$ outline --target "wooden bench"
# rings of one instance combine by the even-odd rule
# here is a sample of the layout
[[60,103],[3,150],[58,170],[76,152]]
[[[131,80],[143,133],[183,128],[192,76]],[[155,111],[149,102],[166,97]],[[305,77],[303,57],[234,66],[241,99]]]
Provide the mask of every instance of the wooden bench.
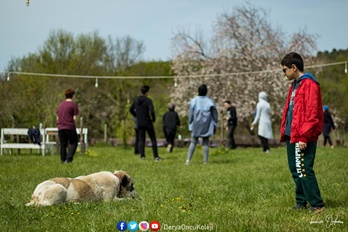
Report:
[[[41,143],[41,145],[35,144],[30,142],[28,135],[28,129],[26,128],[2,128],[1,131],[1,141],[0,145],[1,155],[3,155],[4,149],[9,148],[7,149],[11,149],[9,154],[12,154],[12,149],[38,149],[39,153],[41,150],[42,156],[45,156],[45,130],[43,129],[40,130],[40,137],[42,138]],[[17,142],[10,143],[6,143],[5,136],[16,136],[17,138]],[[29,141],[28,143],[21,143],[19,140],[19,136],[27,136],[27,137]]]
[[[53,155],[54,151],[54,147],[56,147],[57,152],[59,151],[59,147],[58,128],[45,128],[45,144],[48,150],[49,149]],[[81,135],[81,133],[83,137],[79,140],[78,146],[83,150],[87,151],[88,149],[88,128],[82,128],[82,130],[81,132],[81,128],[77,128],[76,131],[78,135]],[[55,138],[56,139],[52,140],[51,139],[53,135]]]

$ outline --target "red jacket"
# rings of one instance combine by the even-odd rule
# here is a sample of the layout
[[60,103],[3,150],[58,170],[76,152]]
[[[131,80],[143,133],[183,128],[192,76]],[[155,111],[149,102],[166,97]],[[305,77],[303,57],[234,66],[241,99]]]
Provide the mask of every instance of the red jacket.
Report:
[[[319,136],[322,132],[323,124],[323,119],[322,100],[320,88],[319,83],[312,79],[308,78],[301,80],[299,85],[296,89],[296,93],[294,98],[294,102],[293,117],[291,126],[290,143],[305,142],[312,142],[317,141]],[[294,83],[292,83],[289,90],[285,106],[282,114],[282,118],[280,130],[280,141],[283,142],[285,141],[285,130],[287,113]]]

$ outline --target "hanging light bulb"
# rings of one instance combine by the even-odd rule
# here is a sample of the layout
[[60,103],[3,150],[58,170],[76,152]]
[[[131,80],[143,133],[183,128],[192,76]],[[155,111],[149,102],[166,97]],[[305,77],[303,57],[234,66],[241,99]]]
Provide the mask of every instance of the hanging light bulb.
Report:
[[98,78],[96,78],[95,88],[98,88]]
[[29,6],[30,4],[29,0],[26,0],[26,6]]
[[174,84],[175,89],[177,86],[177,79],[176,77],[174,81],[175,81]]
[[345,64],[345,72],[347,75],[347,61]]
[[7,77],[7,81],[10,81],[10,78],[11,72],[9,72]]

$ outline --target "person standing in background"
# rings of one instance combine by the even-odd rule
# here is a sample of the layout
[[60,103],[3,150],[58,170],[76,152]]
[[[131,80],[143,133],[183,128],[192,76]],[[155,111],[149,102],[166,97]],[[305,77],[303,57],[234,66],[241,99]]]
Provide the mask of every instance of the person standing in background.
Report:
[[324,118],[323,130],[324,142],[324,147],[325,147],[327,142],[329,142],[329,145],[332,147],[330,148],[334,148],[334,147],[331,140],[330,135],[331,129],[335,130],[336,129],[330,112],[329,111],[329,107],[326,105],[323,106]]
[[178,115],[176,111],[175,113],[175,105],[171,103],[169,103],[168,106],[168,111],[164,114],[162,122],[163,127],[163,131],[165,135],[167,147],[167,151],[169,152],[173,152],[174,142],[177,130],[177,127],[180,126],[180,120]]
[[203,138],[203,160],[206,165],[208,161],[209,149],[209,137],[215,134],[215,131],[218,126],[218,113],[214,102],[210,97],[206,96],[208,91],[207,86],[204,84],[198,88],[198,96],[194,97],[190,102],[189,115],[189,131],[191,131],[191,142],[189,147],[186,161],[186,165],[189,165],[196,147],[199,138]]
[[262,144],[263,148],[263,152],[267,153],[271,152],[270,151],[268,140],[273,138],[272,125],[270,109],[270,105],[267,101],[267,94],[264,92],[260,92],[259,95],[259,102],[257,103],[255,119],[254,120],[251,124],[252,129],[258,122],[258,136]]
[[236,147],[234,137],[234,131],[237,125],[237,115],[236,110],[234,106],[232,106],[231,101],[227,100],[225,100],[224,103],[224,107],[226,110],[226,115],[225,119],[227,120],[227,129],[228,133],[227,135],[228,139],[228,143],[227,145],[229,149],[235,149]]
[[139,133],[139,146],[138,144],[141,159],[145,159],[145,146],[146,132],[147,132],[151,140],[153,153],[155,161],[158,161],[162,159],[158,156],[158,152],[156,136],[153,124],[154,124],[156,119],[155,114],[154,107],[151,99],[147,97],[150,87],[146,85],[141,87],[141,94],[143,95],[137,97],[133,102],[129,110],[132,115],[136,118],[137,122],[137,126]]
[[[60,147],[61,163],[72,163],[74,155],[76,151],[78,143],[78,138],[76,130],[76,117],[79,113],[78,109],[78,105],[71,100],[75,94],[75,89],[68,89],[64,91],[66,100],[61,103],[60,104],[57,111],[57,121],[58,131],[60,143]],[[70,146],[67,153],[68,142]]]

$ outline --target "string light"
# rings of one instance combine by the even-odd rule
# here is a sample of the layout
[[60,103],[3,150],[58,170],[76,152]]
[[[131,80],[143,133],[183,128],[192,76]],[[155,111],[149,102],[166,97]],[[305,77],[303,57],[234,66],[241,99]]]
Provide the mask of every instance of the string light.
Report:
[[96,78],[95,88],[98,88],[98,78]]
[[26,0],[26,6],[29,6],[30,4],[29,0]]
[[10,81],[10,78],[11,72],[9,72],[7,77],[7,81]]
[[345,64],[345,74],[347,74],[347,61]]
[[[58,74],[36,73],[11,71],[10,73],[12,74],[32,76],[56,77],[75,78],[84,78],[86,79],[91,78],[96,79],[96,83],[96,87],[98,87],[98,81],[97,79],[169,79],[174,78],[175,80],[174,85],[177,85],[177,78],[190,78],[211,77],[215,78],[217,77],[228,76],[249,75],[253,74],[272,73],[278,73],[282,71],[279,69],[274,69],[272,70],[253,71],[243,72],[228,73],[212,74],[190,75],[182,76],[90,76],[78,75]],[[306,68],[315,68],[331,66],[343,64],[345,64],[346,68],[345,69],[345,73],[347,73],[347,63],[348,61],[342,61],[344,62],[339,62],[323,64],[307,66]]]
[[176,89],[177,85],[177,77],[175,77],[174,82],[174,86]]

